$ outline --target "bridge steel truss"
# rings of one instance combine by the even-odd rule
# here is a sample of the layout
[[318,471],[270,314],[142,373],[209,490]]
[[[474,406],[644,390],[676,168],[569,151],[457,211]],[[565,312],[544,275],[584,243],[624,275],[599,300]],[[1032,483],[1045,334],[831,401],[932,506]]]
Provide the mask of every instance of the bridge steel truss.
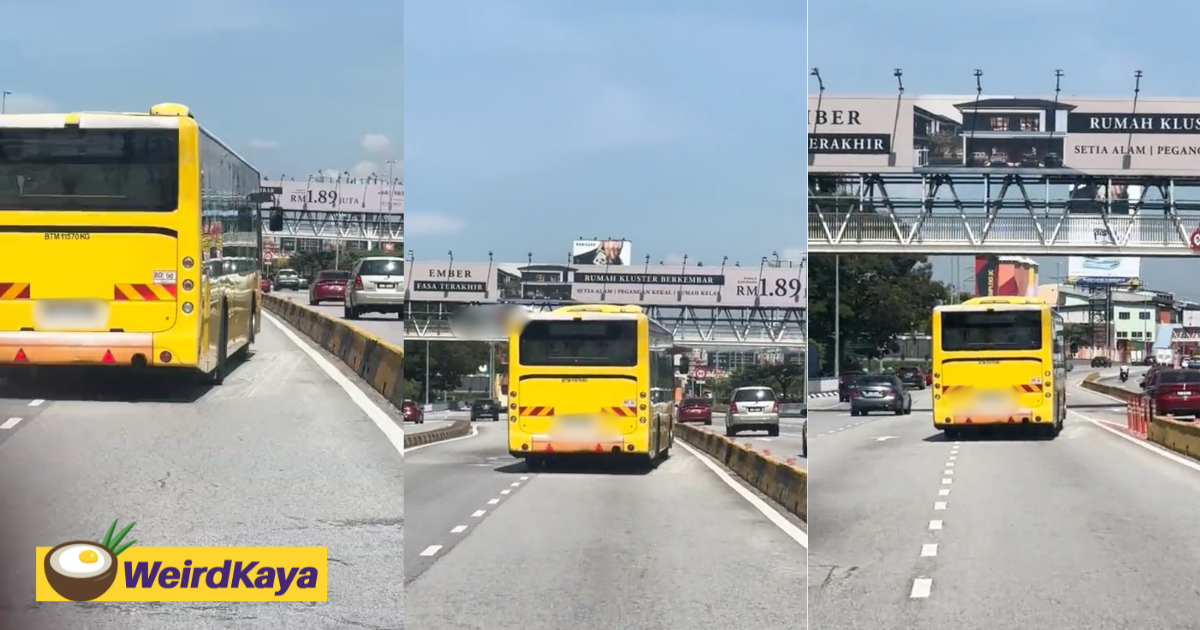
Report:
[[885,254],[971,255],[984,253],[1004,255],[1177,257],[1193,255],[1191,233],[1200,227],[1200,178],[1133,176],[1103,178],[1073,174],[1049,174],[1027,169],[961,169],[935,173],[887,173],[809,174],[808,246],[810,254],[876,253]]
[[[646,313],[673,332],[677,344],[687,347],[702,348],[791,348],[807,349],[807,328],[806,309],[771,307],[687,306],[643,306]],[[461,303],[410,301],[405,304],[405,340],[455,341],[460,339],[454,335],[449,326],[450,315],[466,305]],[[536,312],[545,312],[575,302],[536,302],[512,301],[506,303],[526,305]],[[508,341],[502,338],[490,339],[471,339],[475,341]]]
[[[279,232],[264,232],[269,235],[286,238],[299,238],[335,241],[381,241],[402,242],[404,234],[404,213],[323,211],[307,210],[285,210],[283,212],[283,230]],[[263,210],[264,222],[269,212]]]

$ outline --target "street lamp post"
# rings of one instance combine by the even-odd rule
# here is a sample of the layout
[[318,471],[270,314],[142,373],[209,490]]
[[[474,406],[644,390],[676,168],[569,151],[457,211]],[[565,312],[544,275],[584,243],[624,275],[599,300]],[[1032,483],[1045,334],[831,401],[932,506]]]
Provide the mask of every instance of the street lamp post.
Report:
[[0,114],[6,113],[6,105],[7,97],[13,94],[13,92],[8,90],[4,90],[0,96]]

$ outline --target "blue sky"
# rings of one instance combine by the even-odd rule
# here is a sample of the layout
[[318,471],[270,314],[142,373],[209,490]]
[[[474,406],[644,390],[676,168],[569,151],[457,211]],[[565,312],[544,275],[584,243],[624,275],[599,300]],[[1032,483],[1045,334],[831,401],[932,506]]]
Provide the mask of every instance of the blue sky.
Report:
[[116,0],[106,3],[60,0],[51,2],[8,2],[4,9],[5,28],[0,28],[0,91],[13,91],[7,102],[7,112],[102,110],[145,111],[155,103],[168,101],[188,104],[199,121],[256,165],[265,176],[306,176],[324,170],[349,171],[364,175],[381,170],[388,159],[403,159],[403,8],[396,0],[357,0],[352,11],[312,0]]
[[[1200,97],[1200,80],[1194,63],[1200,56],[1200,43],[1195,26],[1200,23],[1200,3],[1167,0],[1133,5],[1115,0],[1058,0],[1054,1],[1012,0],[999,5],[940,0],[924,0],[918,6],[886,0],[843,0],[809,5],[809,67],[819,67],[829,95],[894,93],[893,67],[903,68],[906,95],[974,93],[973,69],[982,68],[984,93],[1052,96],[1055,68],[1064,70],[1063,96],[1131,96],[1134,70],[1143,70],[1142,97]],[[1147,287],[1175,292],[1178,296],[1200,299],[1200,261],[1176,259],[1142,259],[1142,278]],[[1066,270],[1065,258],[1039,258],[1043,280]],[[942,279],[950,279],[954,265],[950,257],[935,259],[935,268]],[[957,259],[961,267],[972,263],[970,256]],[[816,81],[809,80],[809,93],[817,92]]]
[[407,103],[406,249],[419,260],[444,260],[450,250],[458,261],[485,261],[490,250],[498,260],[564,260],[577,237],[624,237],[633,241],[634,263],[687,260],[719,265],[723,257],[753,265],[776,251],[798,256],[804,246],[803,127],[799,73],[805,55],[804,4],[793,1],[708,0],[571,2],[551,0],[411,0],[406,3]]

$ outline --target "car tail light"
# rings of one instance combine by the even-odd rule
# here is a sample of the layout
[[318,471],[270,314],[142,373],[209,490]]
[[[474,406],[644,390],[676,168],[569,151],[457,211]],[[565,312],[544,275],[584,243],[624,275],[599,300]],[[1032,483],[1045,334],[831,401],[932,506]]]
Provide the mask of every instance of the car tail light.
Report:
[[779,411],[779,402],[776,400],[773,404],[772,408],[771,413],[778,413]]
[[357,291],[363,289],[363,285],[362,281],[361,276],[355,276],[354,281],[354,286]]
[[728,413],[732,415],[736,415],[737,411],[737,408],[736,403],[731,403],[729,408]]

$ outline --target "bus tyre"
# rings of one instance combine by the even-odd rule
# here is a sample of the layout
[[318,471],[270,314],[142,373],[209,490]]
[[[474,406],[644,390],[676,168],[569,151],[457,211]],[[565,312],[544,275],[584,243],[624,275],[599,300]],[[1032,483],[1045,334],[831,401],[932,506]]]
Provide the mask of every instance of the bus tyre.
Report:
[[250,344],[255,343],[257,331],[261,325],[261,313],[258,307],[256,296],[251,302],[251,321],[246,350],[248,354]]

